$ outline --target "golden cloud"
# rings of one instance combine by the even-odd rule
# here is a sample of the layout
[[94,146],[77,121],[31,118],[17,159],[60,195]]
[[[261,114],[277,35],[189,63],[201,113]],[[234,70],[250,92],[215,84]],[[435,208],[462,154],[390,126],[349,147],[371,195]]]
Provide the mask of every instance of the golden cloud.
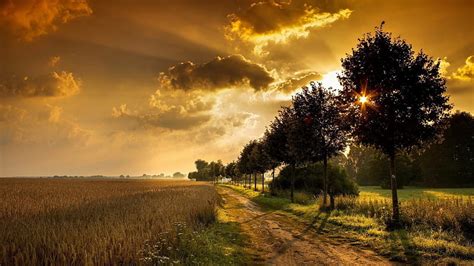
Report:
[[348,9],[343,9],[335,13],[326,12],[322,12],[304,1],[295,1],[281,2],[269,0],[260,2],[254,3],[247,9],[237,14],[232,14],[228,16],[230,21],[228,26],[226,26],[226,37],[230,40],[239,39],[253,44],[255,53],[261,55],[265,54],[264,49],[270,42],[275,43],[285,43],[290,39],[306,38],[309,34],[311,30],[324,27],[342,19],[347,19],[351,15],[352,11]]
[[297,73],[292,77],[275,85],[275,89],[282,92],[286,93],[290,93],[301,88],[301,87],[306,86],[312,81],[322,80],[322,75],[319,73],[311,71],[307,72]]
[[452,75],[453,78],[456,79],[464,81],[469,81],[474,78],[474,56],[470,56],[466,59],[465,64],[465,65],[457,69]]
[[50,74],[32,78],[28,77],[21,78],[15,77],[8,78],[3,81],[0,81],[0,97],[63,97],[75,95],[80,91],[81,81],[74,77],[73,73],[62,71],[60,72],[53,72]]
[[63,24],[80,17],[92,15],[92,10],[86,0],[20,0],[16,1],[10,0],[0,2],[0,25],[4,26],[15,35],[26,41],[31,41],[38,37],[57,30],[59,24]]
[[142,112],[130,110],[126,104],[112,108],[112,116],[122,120],[134,123],[134,126],[140,128],[159,128],[173,130],[188,130],[192,128],[200,126],[208,122],[211,118],[210,112],[214,105],[214,100],[210,97],[206,97],[202,91],[194,90],[195,91],[174,90],[169,88],[158,90],[150,96],[148,110]]
[[159,78],[160,85],[165,88],[179,89],[187,91],[190,90],[216,90],[245,85],[251,86],[254,90],[263,90],[267,88],[270,83],[274,81],[271,75],[263,66],[251,62],[240,55],[231,55],[224,57],[217,57],[209,62],[201,64],[196,64],[192,62],[184,62],[169,68],[167,72],[160,73]]
[[439,72],[441,75],[442,76],[449,79],[450,78],[448,72],[448,68],[449,68],[451,64],[447,61],[447,57],[443,57],[445,58],[438,58],[439,66]]

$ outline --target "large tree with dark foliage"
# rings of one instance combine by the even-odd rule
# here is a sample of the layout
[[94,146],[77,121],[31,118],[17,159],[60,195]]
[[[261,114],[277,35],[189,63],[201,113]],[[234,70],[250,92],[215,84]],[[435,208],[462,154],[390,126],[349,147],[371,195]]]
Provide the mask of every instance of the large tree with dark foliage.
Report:
[[[324,170],[323,179],[323,205],[326,207],[328,191],[328,177],[327,170],[328,160],[342,151],[346,147],[350,128],[345,117],[345,112],[340,103],[335,91],[331,88],[324,88],[321,83],[316,83],[312,82],[310,88],[304,86],[301,92],[297,93],[293,98],[292,103],[296,120],[292,128],[296,135],[299,152],[304,153],[303,160],[308,163],[313,163],[318,161],[322,161]],[[331,198],[335,193],[331,193]]]
[[446,88],[445,81],[441,76],[439,70],[439,63],[421,51],[416,55],[410,44],[400,38],[392,38],[391,34],[382,30],[383,22],[380,27],[376,28],[375,33],[369,33],[359,40],[356,48],[342,60],[343,70],[339,78],[342,85],[341,98],[350,112],[350,120],[353,127],[353,135],[357,142],[366,145],[372,146],[379,149],[389,157],[392,194],[393,214],[393,220],[396,225],[399,221],[399,208],[397,192],[397,182],[394,170],[396,154],[400,151],[420,147],[437,136],[442,122],[448,115],[450,108],[448,98],[445,94]]

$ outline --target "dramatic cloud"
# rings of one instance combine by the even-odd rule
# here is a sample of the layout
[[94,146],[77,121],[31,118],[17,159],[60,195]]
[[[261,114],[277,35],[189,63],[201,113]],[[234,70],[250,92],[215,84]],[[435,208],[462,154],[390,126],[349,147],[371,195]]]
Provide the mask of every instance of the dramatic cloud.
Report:
[[81,81],[76,79],[73,74],[69,72],[62,71],[60,72],[53,72],[50,74],[37,77],[25,77],[21,78],[14,76],[0,81],[0,97],[62,97],[74,95],[80,91]]
[[184,62],[170,68],[165,72],[160,73],[159,77],[159,81],[162,87],[185,90],[193,90],[197,89],[208,90],[215,90],[244,85],[248,85],[255,90],[263,90],[267,88],[270,83],[274,80],[268,71],[263,66],[251,62],[240,55],[231,55],[226,57],[218,57],[209,62],[202,64],[195,64],[192,62]]
[[465,81],[469,81],[474,78],[474,56],[470,56],[466,59],[465,64],[465,65],[457,69],[452,75],[453,78],[456,79]]
[[38,37],[57,30],[59,24],[63,24],[82,16],[88,16],[92,14],[92,10],[86,0],[5,0],[0,2],[0,25],[6,28],[23,40],[30,41]]
[[290,93],[304,86],[306,86],[312,81],[322,80],[322,75],[316,72],[310,72],[312,71],[308,72],[297,73],[292,77],[282,82],[277,84],[275,87],[277,90],[286,93]]
[[324,27],[342,19],[346,19],[350,16],[352,11],[348,9],[344,9],[334,13],[326,12],[322,12],[304,1],[295,1],[281,2],[270,0],[254,3],[247,9],[240,13],[228,15],[230,22],[226,29],[226,34],[227,38],[232,40],[237,39],[254,44],[254,52],[257,54],[264,54],[264,49],[270,42],[277,43],[284,43],[293,38],[304,38],[308,36],[311,30]]

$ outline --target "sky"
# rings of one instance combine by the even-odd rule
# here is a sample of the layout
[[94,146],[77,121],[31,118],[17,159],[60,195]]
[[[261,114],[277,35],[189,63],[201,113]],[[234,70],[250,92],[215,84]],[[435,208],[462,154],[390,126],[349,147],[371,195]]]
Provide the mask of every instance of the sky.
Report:
[[293,93],[311,81],[322,81],[324,85],[338,87],[337,74],[341,67],[340,60],[356,46],[358,39],[385,21],[384,29],[407,40],[417,52],[421,50],[440,62],[441,71],[447,82],[449,96],[454,109],[474,113],[474,2],[470,0],[407,0],[393,1],[371,0],[259,0],[136,0],[132,1],[80,0],[0,0],[0,176],[83,175],[137,175],[193,171],[195,159],[231,161],[237,158],[241,148],[247,141],[260,137],[281,106],[287,105]]

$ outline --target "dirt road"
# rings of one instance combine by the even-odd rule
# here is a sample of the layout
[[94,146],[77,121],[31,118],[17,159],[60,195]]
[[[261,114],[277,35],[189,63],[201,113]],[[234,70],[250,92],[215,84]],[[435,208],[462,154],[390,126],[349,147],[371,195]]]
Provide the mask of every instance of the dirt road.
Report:
[[326,237],[320,232],[321,226],[306,225],[286,215],[275,212],[262,210],[261,208],[244,196],[229,188],[223,187],[218,187],[218,191],[224,199],[223,210],[230,220],[237,222],[241,225],[241,230],[249,239],[249,246],[248,250],[252,257],[252,263],[257,264],[288,265],[391,265],[391,262],[384,258],[379,256],[372,251],[359,248],[346,243],[342,243]]

